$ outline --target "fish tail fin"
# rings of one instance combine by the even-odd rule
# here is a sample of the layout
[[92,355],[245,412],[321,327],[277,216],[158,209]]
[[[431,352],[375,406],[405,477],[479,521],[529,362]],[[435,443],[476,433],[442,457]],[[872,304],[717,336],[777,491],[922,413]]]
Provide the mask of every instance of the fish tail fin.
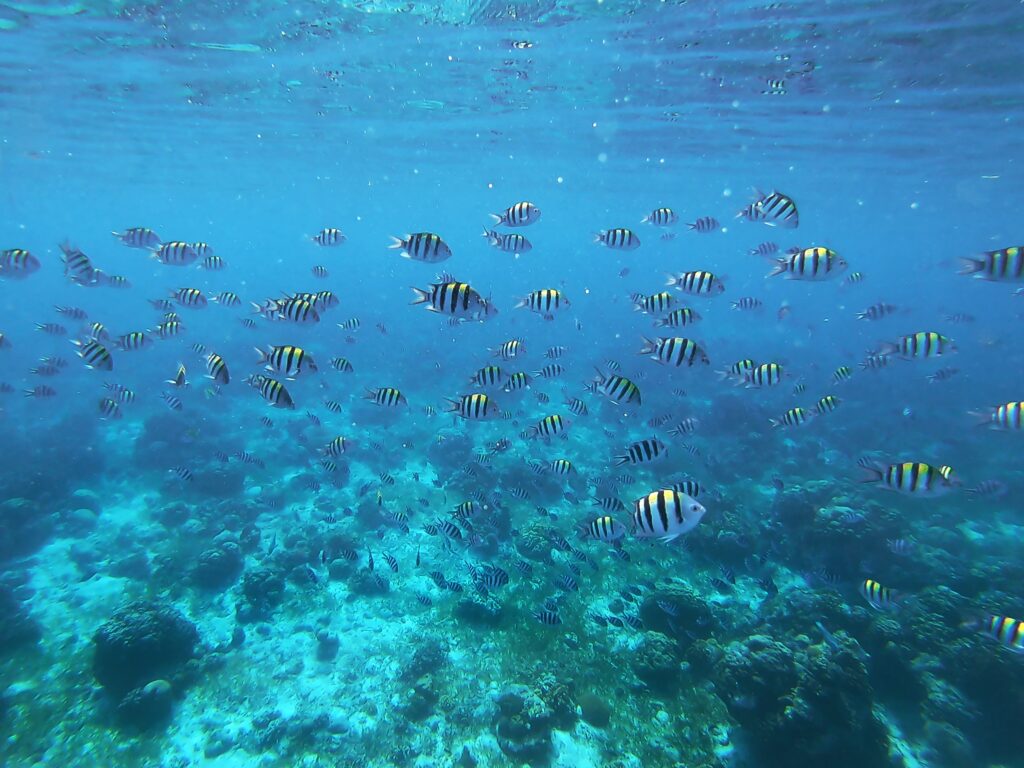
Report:
[[390,236],[391,242],[388,246],[389,249],[396,249],[405,247],[406,240],[394,236]]
[[968,257],[960,257],[961,267],[957,274],[966,275],[971,275],[984,271],[986,264],[985,260]]
[[679,285],[679,278],[674,275],[666,273],[666,281],[665,285],[668,287],[673,287]]
[[875,461],[866,457],[861,457],[858,461],[858,465],[865,474],[860,481],[862,483],[878,483],[882,481],[885,473],[878,465]]
[[495,214],[489,214],[492,219],[494,224],[499,224],[503,222],[505,218],[501,215]]
[[975,427],[985,427],[992,423],[992,415],[993,414],[979,411],[968,411],[968,415],[972,418]]
[[430,302],[430,291],[412,287],[412,289],[415,293],[415,300],[410,304],[416,305]]
[[593,242],[596,243],[605,244],[605,239],[607,234],[606,230],[601,230],[593,235]]
[[615,457],[614,467],[622,466],[629,463],[629,456],[626,454]]
[[775,260],[775,265],[772,271],[766,277],[772,277],[788,272],[788,259],[784,258],[779,258]]
[[646,337],[642,337],[644,346],[637,354],[644,355],[651,354],[655,352],[657,348],[657,343],[654,341]]

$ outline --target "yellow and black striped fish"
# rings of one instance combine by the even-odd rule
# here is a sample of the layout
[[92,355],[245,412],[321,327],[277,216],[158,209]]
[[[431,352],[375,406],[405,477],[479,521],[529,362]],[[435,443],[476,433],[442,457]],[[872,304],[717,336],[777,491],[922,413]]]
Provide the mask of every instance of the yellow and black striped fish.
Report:
[[503,343],[496,349],[491,350],[493,355],[506,360],[515,358],[522,354],[526,354],[526,349],[525,344],[522,339],[512,339]]
[[669,542],[693,529],[706,512],[705,508],[690,496],[673,489],[662,489],[652,492],[634,502],[634,535],[642,538],[657,537],[665,542]]
[[990,281],[1011,282],[1024,282],[1024,246],[1016,246],[982,253],[976,258],[970,257],[961,259],[963,266],[959,274],[971,275],[978,279]]
[[978,631],[992,638],[1011,651],[1018,653],[1024,653],[1024,622],[1007,616],[989,615],[972,621],[966,622],[964,626]]
[[952,470],[947,466],[935,467],[923,462],[902,462],[886,466],[863,457],[858,463],[869,474],[861,482],[875,484],[908,495],[920,497],[937,497],[949,492],[954,486],[954,482],[951,478]]
[[820,414],[824,414],[835,410],[840,406],[841,401],[833,395],[826,395],[819,399],[815,407],[816,411]]
[[772,362],[761,364],[756,366],[745,375],[744,379],[748,388],[758,388],[775,386],[781,381],[784,375],[784,369],[780,364]]
[[644,345],[638,354],[647,355],[663,364],[669,364],[678,367],[685,365],[691,367],[697,364],[708,365],[710,362],[704,349],[691,339],[680,337],[662,337],[654,340],[644,337]]
[[631,230],[623,227],[600,231],[594,235],[594,242],[615,250],[621,250],[630,251],[634,250],[640,246],[640,240],[636,234]]
[[180,288],[170,293],[170,297],[177,301],[180,305],[195,308],[203,308],[207,306],[207,300],[201,290],[194,288]]
[[806,424],[814,414],[801,407],[795,407],[788,410],[777,419],[771,419],[769,420],[772,427],[778,427],[782,426],[791,427],[800,426]]
[[37,258],[25,249],[16,248],[0,251],[0,278],[23,278],[38,270],[41,265]]
[[930,331],[928,332],[918,332],[901,337],[896,342],[884,344],[877,354],[882,355],[897,355],[905,359],[938,357],[946,354],[955,353],[957,349],[952,339],[936,332]]
[[597,376],[595,380],[587,386],[587,390],[594,393],[601,393],[617,404],[623,403],[640,405],[642,403],[640,391],[636,384],[627,378],[616,374],[605,375],[602,371],[596,369]]
[[266,350],[255,348],[256,353],[260,356],[259,364],[265,365],[266,370],[282,375],[289,379],[293,379],[305,369],[316,373],[317,367],[312,357],[304,348],[290,345],[275,346],[271,345]]
[[163,264],[175,266],[187,266],[194,262],[198,257],[198,255],[190,243],[178,241],[169,241],[171,242],[162,243],[153,250],[153,256]]
[[684,327],[698,322],[702,319],[701,315],[691,308],[685,307],[671,311],[666,317],[655,320],[654,325],[657,327]]
[[321,449],[322,454],[336,458],[346,452],[348,442],[344,436],[337,436]]
[[282,383],[261,374],[247,376],[246,382],[258,391],[263,398],[274,407],[285,409],[294,409],[294,403],[286,388]]
[[674,276],[669,274],[666,285],[674,288],[690,295],[703,296],[715,296],[725,291],[724,283],[713,273],[705,270],[694,270]]
[[151,229],[144,227],[133,227],[121,232],[111,232],[113,236],[129,247],[147,249],[151,250],[159,247],[161,243],[160,237]]
[[505,379],[505,375],[500,366],[492,364],[481,368],[470,378],[470,383],[480,387],[500,386]]
[[78,347],[77,354],[83,361],[87,368],[108,371],[113,370],[113,360],[108,350],[97,341],[93,339],[84,341],[74,340],[71,342]]
[[178,335],[184,330],[184,326],[181,322],[173,320],[169,320],[157,325],[153,332],[161,339],[173,338]]
[[516,308],[528,307],[531,311],[541,314],[547,319],[553,318],[555,312],[564,307],[569,307],[570,303],[559,290],[550,288],[533,291],[516,304]]
[[392,237],[392,243],[388,248],[401,249],[401,254],[404,258],[429,263],[436,263],[450,258],[452,253],[450,248],[438,234],[422,232],[420,233],[407,234],[404,238]]
[[456,317],[463,317],[473,319],[480,319],[488,313],[489,309],[488,305],[478,292],[467,283],[454,281],[434,284],[427,290],[413,288],[416,295],[413,305],[426,304],[429,311],[436,312]]
[[897,602],[899,598],[898,594],[888,588],[883,586],[873,579],[868,578],[861,583],[859,588],[860,592],[871,606],[877,610],[891,610],[897,607]]
[[824,247],[812,247],[803,249],[792,249],[786,257],[777,259],[775,267],[768,277],[786,273],[788,279],[811,281],[819,281],[828,279],[843,271],[847,266],[846,261],[834,251]]
[[554,436],[564,434],[565,430],[571,425],[570,421],[565,419],[559,414],[554,414],[545,417],[530,427],[527,436],[531,439],[539,437],[547,440]]
[[140,331],[136,331],[123,335],[116,340],[115,344],[121,351],[133,351],[145,348],[152,344],[152,338]]
[[470,420],[481,420],[491,418],[499,415],[500,409],[486,394],[478,393],[466,394],[456,400],[448,399],[449,407],[445,410],[457,413],[460,417]]
[[518,371],[509,376],[503,388],[505,392],[519,391],[526,388],[530,387],[532,377],[524,371]]
[[224,385],[229,384],[230,376],[226,363],[221,356],[215,353],[210,353],[207,357],[207,363],[208,377],[217,383]]
[[994,407],[988,412],[972,412],[972,416],[977,419],[980,426],[988,426],[993,429],[1009,431],[1021,431],[1024,427],[1024,402],[1018,401],[1012,401]]
[[364,399],[370,400],[379,405],[387,407],[395,407],[408,404],[406,397],[399,389],[391,387],[383,387],[375,389],[368,389],[364,395]]
[[634,303],[635,310],[649,314],[664,313],[669,312],[676,301],[674,296],[666,290],[652,295],[635,294],[631,297]]

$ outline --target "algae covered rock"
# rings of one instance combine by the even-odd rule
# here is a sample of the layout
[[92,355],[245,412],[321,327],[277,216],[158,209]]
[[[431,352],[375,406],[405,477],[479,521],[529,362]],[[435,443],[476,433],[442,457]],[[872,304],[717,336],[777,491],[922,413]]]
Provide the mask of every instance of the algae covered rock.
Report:
[[552,711],[537,694],[526,686],[516,685],[508,688],[497,698],[498,715],[494,723],[495,734],[501,751],[518,764],[526,763],[531,764],[545,763],[549,759],[552,749],[551,732],[554,724]]
[[680,660],[676,655],[676,648],[674,643],[662,634],[655,632],[645,632],[641,644],[633,656],[633,670],[637,677],[651,690],[659,693],[670,694],[677,690],[680,680]]
[[136,688],[157,680],[170,677],[194,657],[199,637],[196,627],[173,607],[158,603],[139,601],[120,607],[108,621],[101,626],[93,638],[94,646],[93,671],[96,680],[106,689],[119,698]]

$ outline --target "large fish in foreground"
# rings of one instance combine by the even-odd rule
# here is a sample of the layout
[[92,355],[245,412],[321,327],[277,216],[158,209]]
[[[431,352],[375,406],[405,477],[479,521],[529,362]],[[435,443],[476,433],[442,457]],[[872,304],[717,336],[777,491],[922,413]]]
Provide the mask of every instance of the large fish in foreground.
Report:
[[695,528],[707,510],[692,497],[672,489],[661,489],[652,492],[634,502],[634,535],[641,538],[656,537],[665,542],[670,542]]

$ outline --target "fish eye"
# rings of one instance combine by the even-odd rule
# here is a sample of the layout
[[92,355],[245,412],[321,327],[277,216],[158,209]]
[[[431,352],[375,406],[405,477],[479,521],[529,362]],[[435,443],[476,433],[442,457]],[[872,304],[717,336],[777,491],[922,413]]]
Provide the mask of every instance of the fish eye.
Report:
[[692,506],[691,504],[691,511],[695,512],[699,511],[700,507],[701,506],[697,504],[693,504]]

